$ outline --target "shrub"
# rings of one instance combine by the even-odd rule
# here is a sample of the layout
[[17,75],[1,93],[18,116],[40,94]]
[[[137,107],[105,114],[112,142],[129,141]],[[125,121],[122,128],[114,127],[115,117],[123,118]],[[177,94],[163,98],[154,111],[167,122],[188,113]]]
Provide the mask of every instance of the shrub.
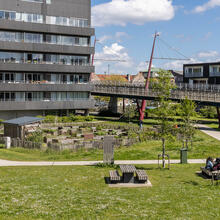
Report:
[[199,110],[199,112],[203,117],[210,118],[216,118],[217,116],[216,108],[212,106],[206,106],[204,107]]
[[57,130],[53,129],[43,129],[43,132],[50,134],[52,134]]
[[66,116],[65,116],[61,117],[62,124],[63,123],[67,123],[71,122],[71,118]]
[[44,123],[55,123],[57,119],[56,116],[48,115],[44,118]]
[[107,135],[106,134],[106,132],[104,131],[98,131],[97,130],[96,135],[101,136]]
[[28,141],[34,142],[37,143],[43,143],[43,138],[42,131],[37,131],[32,133],[25,139]]
[[93,121],[94,120],[94,116],[86,116],[85,119],[85,121]]

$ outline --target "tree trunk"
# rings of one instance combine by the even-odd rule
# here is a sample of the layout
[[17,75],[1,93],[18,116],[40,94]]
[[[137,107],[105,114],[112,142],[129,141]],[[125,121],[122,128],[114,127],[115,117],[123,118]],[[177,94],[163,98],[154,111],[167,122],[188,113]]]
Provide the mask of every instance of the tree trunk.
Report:
[[164,169],[165,167],[165,140],[166,139],[162,138],[162,145],[163,147],[162,152],[163,150],[162,157],[162,164]]

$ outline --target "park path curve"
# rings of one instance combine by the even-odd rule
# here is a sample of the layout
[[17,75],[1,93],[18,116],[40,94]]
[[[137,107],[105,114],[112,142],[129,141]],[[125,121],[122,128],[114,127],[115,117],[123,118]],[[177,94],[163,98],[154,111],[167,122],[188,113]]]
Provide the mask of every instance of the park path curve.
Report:
[[[14,161],[4,160],[0,160],[0,167],[4,167],[23,166],[87,166],[98,165],[96,164],[101,163],[104,161],[75,161],[49,162],[44,161],[34,162]],[[156,160],[117,160],[116,159],[115,164],[134,164],[143,165],[156,164],[159,162]],[[202,164],[206,162],[206,160],[204,159],[190,159],[189,158],[188,163],[193,164]],[[180,160],[171,160],[172,165],[173,164],[177,164],[180,163]]]
[[220,141],[220,131],[217,130],[209,127],[203,124],[196,124],[196,126],[199,130],[212,137]]

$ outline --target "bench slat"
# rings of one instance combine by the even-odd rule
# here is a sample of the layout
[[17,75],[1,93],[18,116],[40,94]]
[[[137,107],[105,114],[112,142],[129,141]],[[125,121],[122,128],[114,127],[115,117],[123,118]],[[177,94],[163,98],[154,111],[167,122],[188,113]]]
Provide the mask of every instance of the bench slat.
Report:
[[110,181],[120,181],[120,176],[117,170],[111,171],[113,170],[109,171],[110,177]]
[[143,170],[136,170],[136,174],[139,181],[147,181],[148,179],[148,177],[145,171]]

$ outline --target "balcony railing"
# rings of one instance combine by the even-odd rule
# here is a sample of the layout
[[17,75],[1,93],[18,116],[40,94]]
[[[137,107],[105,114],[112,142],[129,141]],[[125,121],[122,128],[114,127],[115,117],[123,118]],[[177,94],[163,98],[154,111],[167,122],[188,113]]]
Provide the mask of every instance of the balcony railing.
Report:
[[53,65],[51,64],[58,65],[67,65],[71,66],[69,65],[76,66],[92,66],[92,64],[88,62],[88,63],[75,62],[71,63],[64,62],[60,62],[44,61],[38,61],[32,60],[34,61],[27,60],[25,61],[21,60],[22,61],[17,60],[5,59],[0,59],[0,63],[9,63],[24,64],[40,64]]
[[80,85],[87,84],[90,82],[88,81],[78,82],[74,82],[64,81],[66,82],[58,81],[49,81],[45,80],[39,81],[30,81],[32,80],[28,81],[30,80],[22,81],[24,80],[20,81],[9,81],[5,80],[5,81],[0,80],[0,85],[3,84],[33,84],[31,85],[35,84],[39,84],[54,85],[58,85],[62,84],[63,86],[63,84],[67,85],[65,84],[70,85]]
[[220,76],[220,72],[210,72],[209,76],[210,75],[212,77],[216,77]]
[[185,73],[185,77],[203,77],[203,72],[197,72],[195,73]]
[[63,98],[59,99],[47,98],[31,98],[33,99],[29,98],[17,98],[13,99],[0,99],[0,102],[63,102],[80,101],[89,101],[92,99],[90,98]]

